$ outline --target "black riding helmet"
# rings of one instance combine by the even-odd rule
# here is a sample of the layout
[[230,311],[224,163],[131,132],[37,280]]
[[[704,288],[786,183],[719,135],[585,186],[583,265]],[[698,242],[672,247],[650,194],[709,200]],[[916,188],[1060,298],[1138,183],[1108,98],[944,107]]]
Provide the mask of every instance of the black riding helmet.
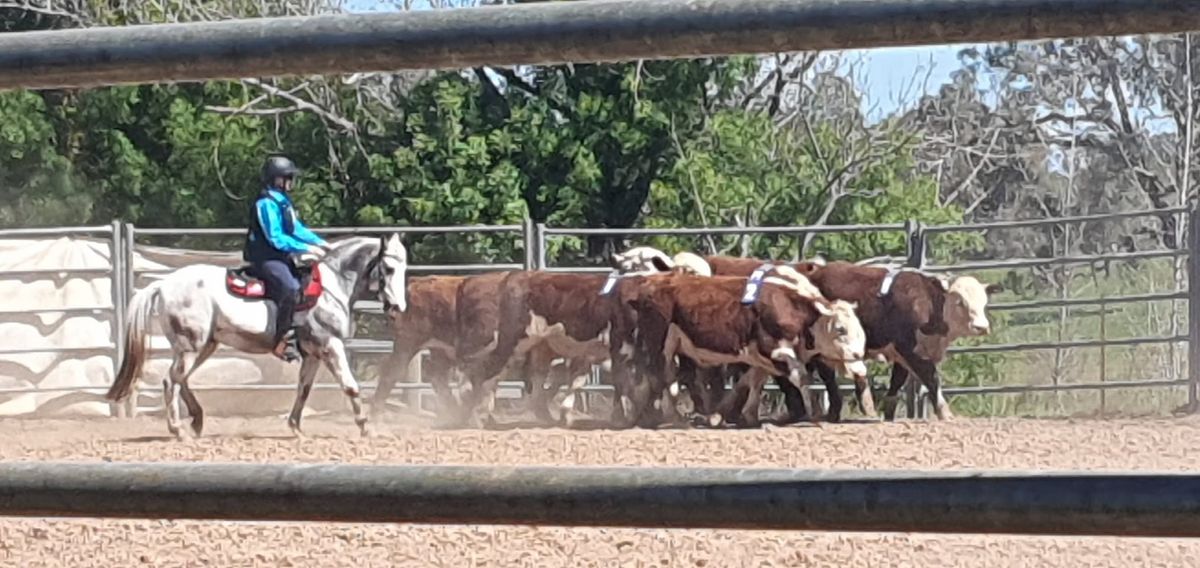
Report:
[[268,158],[264,164],[262,170],[262,182],[269,183],[278,177],[283,177],[288,178],[296,176],[300,171],[296,166],[289,158],[279,155],[273,155]]

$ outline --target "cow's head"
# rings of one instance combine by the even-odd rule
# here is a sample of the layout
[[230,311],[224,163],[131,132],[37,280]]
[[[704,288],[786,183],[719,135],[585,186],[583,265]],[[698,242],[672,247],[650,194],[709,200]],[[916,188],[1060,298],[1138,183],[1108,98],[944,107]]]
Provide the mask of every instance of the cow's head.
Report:
[[685,274],[689,274],[706,277],[712,277],[712,270],[708,262],[698,255],[690,252],[683,251],[676,254],[672,259],[675,266],[675,271]]
[[990,333],[990,323],[986,313],[989,295],[1001,291],[1001,286],[994,284],[984,284],[972,276],[959,276],[948,282],[944,310],[944,318],[949,328],[949,339],[968,336],[982,336]]
[[809,328],[813,341],[813,350],[823,358],[827,363],[847,376],[858,378],[866,378],[867,367],[864,361],[866,334],[856,313],[857,304],[840,300],[833,301],[817,301],[813,304],[818,314],[818,320]]
[[657,249],[645,246],[639,246],[620,253],[613,254],[610,259],[613,268],[624,274],[647,274],[669,272],[675,268],[675,263],[668,255]]

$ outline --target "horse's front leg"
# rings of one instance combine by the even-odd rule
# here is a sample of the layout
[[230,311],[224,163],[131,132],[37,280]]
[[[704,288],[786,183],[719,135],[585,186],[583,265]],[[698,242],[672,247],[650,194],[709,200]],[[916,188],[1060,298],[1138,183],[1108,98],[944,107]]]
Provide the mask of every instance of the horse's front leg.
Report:
[[323,358],[327,366],[340,383],[342,390],[350,400],[355,417],[355,421],[363,436],[369,436],[370,432],[367,427],[368,417],[364,411],[360,396],[360,389],[350,367],[349,360],[346,350],[344,341],[339,338],[333,337],[328,340],[323,353]]

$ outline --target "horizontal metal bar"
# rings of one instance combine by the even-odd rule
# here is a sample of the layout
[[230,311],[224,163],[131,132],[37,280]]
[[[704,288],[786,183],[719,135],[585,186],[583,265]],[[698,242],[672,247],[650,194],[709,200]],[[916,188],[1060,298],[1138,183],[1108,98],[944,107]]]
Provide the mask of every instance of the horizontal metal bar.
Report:
[[547,267],[541,270],[544,272],[557,273],[569,273],[592,274],[606,274],[611,273],[614,269],[610,267]]
[[1165,292],[1123,296],[1118,296],[1106,298],[1089,298],[1058,300],[1049,300],[1014,303],[994,304],[987,307],[988,311],[1012,311],[1043,308],[1121,304],[1188,299],[1188,292]]
[[1200,475],[1185,473],[1120,473],[984,471],[810,470],[738,468],[683,468],[205,463],[152,463],[0,462],[0,515],[22,517],[80,517],[265,521],[360,522],[787,530],[1200,537]]
[[832,234],[852,232],[869,232],[902,231],[906,228],[903,224],[877,224],[873,225],[835,225],[776,227],[729,227],[687,228],[556,228],[546,227],[543,232],[547,236],[684,236],[723,235],[794,235],[802,233],[811,234]]
[[12,355],[20,355],[42,353],[82,353],[108,351],[114,350],[114,345],[108,344],[108,345],[68,347],[42,347],[2,350],[0,350],[0,357]]
[[100,226],[58,227],[45,227],[0,229],[0,238],[15,238],[45,236],[51,236],[55,237],[68,236],[111,235],[113,230],[113,225],[102,225]]
[[1155,210],[1146,210],[1099,214],[1040,219],[1017,220],[955,225],[937,225],[925,227],[924,231],[928,234],[975,231],[984,230],[1021,228],[1106,221],[1142,217],[1187,213],[1189,208],[1183,207],[1175,207]]
[[[1151,388],[1187,386],[1188,380],[1173,380],[1121,381],[1050,385],[998,385],[974,387],[944,387],[943,392],[948,395],[958,395],[1019,394],[1023,393],[1088,390],[1107,390],[1131,388]],[[253,392],[294,392],[296,387],[291,384],[210,384],[198,383],[190,385],[193,391],[234,392],[242,391]],[[0,387],[0,395],[47,394],[96,391],[105,393],[109,386],[76,386],[72,387]],[[432,385],[427,382],[398,382],[393,385],[392,390],[398,392],[411,390],[433,392]],[[612,392],[613,386],[606,384],[589,384],[578,389],[584,392],[600,394]],[[497,384],[499,389],[524,391],[525,383],[518,381],[504,381]],[[313,390],[341,390],[339,385],[326,383],[313,384]],[[371,391],[377,387],[376,382],[360,382],[360,388],[364,391]],[[846,393],[854,392],[854,385],[839,382],[839,390]],[[138,385],[140,389],[153,393],[157,385],[145,384]],[[824,384],[816,383],[808,387],[814,391],[825,391]],[[763,386],[765,391],[778,391],[778,387],[772,382]]]
[[1036,350],[1063,349],[1076,348],[1126,346],[1185,342],[1189,339],[1187,335],[1179,335],[1163,337],[1143,337],[1097,340],[1087,340],[1052,342],[1039,342],[1016,344],[986,345],[975,346],[953,347],[949,349],[948,353],[957,354],[1008,352],[1014,352]]
[[[411,273],[418,274],[432,273],[436,274],[460,272],[466,272],[470,273],[500,271],[505,270],[519,270],[525,267],[519,263],[475,263],[471,264],[414,265],[409,265],[407,270]],[[169,267],[161,269],[138,269],[133,271],[135,275],[162,274],[167,274],[179,269]],[[238,267],[243,263],[239,262]]]
[[111,306],[104,306],[98,305],[96,306],[62,307],[47,307],[45,308],[35,307],[19,309],[0,309],[0,317],[15,315],[50,314],[81,314],[110,313],[115,309]]
[[1117,381],[1095,383],[1028,385],[1001,385],[970,387],[946,387],[942,389],[946,395],[1020,394],[1025,393],[1094,390],[1109,390],[1131,388],[1148,388],[1186,386],[1189,382],[1183,378],[1178,380]]
[[473,264],[422,265],[410,265],[407,269],[409,273],[418,274],[433,273],[437,274],[446,273],[476,273],[523,269],[524,265],[520,263],[475,263]]
[[1190,253],[1185,250],[1160,250],[1156,251],[1140,251],[1124,253],[1115,253],[1096,255],[1084,255],[1041,258],[1012,259],[993,261],[968,262],[951,265],[931,265],[922,269],[931,272],[958,272],[970,270],[1006,269],[1048,265],[1071,264],[1087,264],[1105,261],[1123,261],[1186,256]]
[[0,270],[0,279],[16,277],[35,276],[54,276],[61,275],[69,277],[72,276],[95,275],[111,275],[114,270],[110,267],[101,268],[81,267],[68,267],[63,268],[24,269],[20,270]]
[[73,88],[136,83],[216,80],[254,76],[389,72],[408,69],[455,69],[487,65],[558,64],[896,46],[1039,39],[1043,38],[1183,32],[1200,28],[1200,9],[1189,0],[1074,0],[1070,2],[1047,0],[844,0],[840,1],[750,0],[586,0],[440,10],[399,11],[391,13],[346,14],[195,23],[8,33],[0,38],[0,88]]
[[[461,226],[377,226],[355,227],[313,227],[314,231],[325,234],[336,235],[385,235],[398,232],[409,234],[445,234],[518,232],[522,230],[521,225],[465,225]],[[246,228],[144,228],[136,227],[136,236],[194,236],[198,235],[219,236],[240,236],[245,234]]]

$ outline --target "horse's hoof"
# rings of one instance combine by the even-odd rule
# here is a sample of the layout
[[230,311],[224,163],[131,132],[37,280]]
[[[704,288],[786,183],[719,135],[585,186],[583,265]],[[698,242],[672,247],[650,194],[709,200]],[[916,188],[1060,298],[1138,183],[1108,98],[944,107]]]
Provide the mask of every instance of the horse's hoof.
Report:
[[201,437],[204,425],[203,417],[198,417],[194,418],[191,424],[192,431],[195,437]]

